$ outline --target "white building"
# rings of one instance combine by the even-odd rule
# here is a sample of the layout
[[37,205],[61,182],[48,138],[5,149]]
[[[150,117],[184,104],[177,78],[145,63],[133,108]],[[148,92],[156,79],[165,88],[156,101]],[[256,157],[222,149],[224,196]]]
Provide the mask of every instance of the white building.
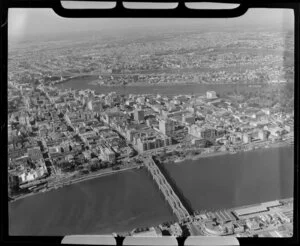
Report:
[[206,94],[207,99],[213,99],[217,98],[216,93],[215,91],[207,91]]

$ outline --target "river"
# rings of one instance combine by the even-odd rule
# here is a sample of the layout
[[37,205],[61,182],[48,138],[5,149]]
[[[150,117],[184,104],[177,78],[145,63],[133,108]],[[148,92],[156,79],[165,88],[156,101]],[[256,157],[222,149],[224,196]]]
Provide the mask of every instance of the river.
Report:
[[164,164],[167,170],[179,189],[189,201],[194,210],[215,210],[225,208],[229,208],[286,198],[293,197],[293,147],[277,147],[279,148],[262,149],[246,152],[242,152],[232,155],[223,155],[195,160],[189,160],[176,164]]
[[[78,234],[104,234],[129,230],[138,227],[157,225],[163,222],[176,219],[145,169],[139,170],[130,170],[79,183],[56,190],[19,200],[9,204],[9,215],[10,221],[9,230],[11,235],[55,235]],[[228,208],[285,198],[293,197],[293,147],[281,147],[279,148],[265,149],[231,155],[226,155],[204,158],[194,161],[189,160],[178,164],[165,164],[170,176],[175,180],[177,185],[184,195],[191,203],[193,209],[200,210],[204,209],[211,210],[223,208]]]
[[106,94],[114,91],[119,94],[150,94],[173,95],[178,95],[179,93],[184,94],[205,94],[206,91],[213,90],[218,93],[222,93],[232,91],[236,89],[237,91],[241,90],[254,91],[258,89],[257,87],[249,87],[249,85],[243,84],[183,84],[157,85],[129,85],[125,87],[123,86],[112,86],[94,85],[90,83],[95,80],[97,76],[87,76],[85,77],[77,77],[70,80],[57,85],[58,88],[69,89],[67,88],[78,89],[90,89],[102,94]]
[[151,179],[146,170],[130,170],[94,179],[82,182],[55,190],[18,200],[10,204],[9,209],[9,229],[10,235],[55,235],[78,234],[105,234],[115,232],[120,232],[150,225],[157,225],[163,222],[176,219],[156,187],[153,184]]

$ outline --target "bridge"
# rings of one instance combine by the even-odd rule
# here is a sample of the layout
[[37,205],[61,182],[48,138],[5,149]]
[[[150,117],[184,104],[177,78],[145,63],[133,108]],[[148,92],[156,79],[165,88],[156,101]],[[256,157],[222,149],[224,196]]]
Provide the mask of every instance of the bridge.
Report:
[[181,201],[172,188],[154,161],[152,157],[145,160],[144,164],[147,169],[151,175],[153,179],[157,184],[159,189],[163,194],[165,198],[165,199],[169,204],[173,212],[176,216],[180,222],[190,217],[189,213],[182,203]]

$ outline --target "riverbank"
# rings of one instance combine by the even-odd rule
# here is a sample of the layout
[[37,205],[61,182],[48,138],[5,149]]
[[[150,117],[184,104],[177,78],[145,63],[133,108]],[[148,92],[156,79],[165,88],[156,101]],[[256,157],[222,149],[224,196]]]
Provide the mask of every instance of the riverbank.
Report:
[[272,143],[268,142],[264,147],[254,146],[252,149],[235,151],[234,152],[230,151],[214,151],[205,153],[201,153],[197,155],[191,156],[186,156],[185,158],[181,158],[176,160],[172,162],[164,161],[164,163],[180,163],[189,160],[199,160],[199,159],[212,157],[225,155],[232,154],[237,154],[239,153],[253,151],[262,149],[267,148],[277,148],[284,147],[292,145],[291,144],[287,142],[282,141],[280,142],[276,142]]
[[202,158],[198,160],[188,160],[184,161],[179,164],[165,164],[164,166],[167,170],[170,176],[184,195],[187,200],[189,200],[194,210],[208,210],[227,209],[279,199],[293,196],[294,153],[293,146],[285,146],[285,147],[262,149],[237,153],[238,154],[226,154],[209,158]]
[[23,195],[13,198],[13,200],[10,200],[11,203],[18,200],[23,199],[27,197],[32,196],[43,193],[48,192],[54,189],[58,189],[67,186],[77,183],[94,179],[105,176],[114,174],[120,172],[139,168],[139,166],[135,166],[133,167],[129,167],[118,170],[114,170],[105,172],[92,173],[91,175],[86,175],[82,177],[72,179],[68,181],[59,182],[61,181],[59,181],[53,185],[49,186],[51,187],[46,187],[37,192],[33,192]]
[[134,169],[116,173],[113,175],[106,175],[100,178],[90,179],[85,182],[81,182],[35,196],[19,200],[13,203],[9,203],[9,231],[10,235],[23,236],[33,235],[38,236],[57,236],[82,234],[93,235],[97,235],[110,234],[114,232],[130,231],[135,228],[148,227],[159,224],[164,221],[172,221],[176,218],[170,210],[168,205],[157,190],[145,169]]
[[[63,183],[62,186],[62,187],[64,186],[73,184],[81,182],[88,180],[94,179],[100,177],[113,174],[124,171],[133,169],[137,169],[139,167],[137,166],[132,166],[134,167],[129,167],[118,170],[114,170],[106,172],[94,173],[90,175],[77,178],[78,179],[73,179],[68,182]],[[59,186],[58,188],[60,188]]]
[[[115,175],[108,175],[72,185],[56,190],[18,201],[14,203],[9,203],[10,235],[44,235],[83,234],[108,234],[115,232],[130,231],[135,228],[147,227],[160,224],[165,221],[172,221],[176,219],[165,200],[153,182],[146,169],[142,169],[116,173]],[[206,158],[201,161],[188,161],[179,165],[165,165],[168,172],[184,195],[190,202],[194,211],[215,211],[240,207],[289,197],[293,197],[293,147],[274,149],[270,148],[262,151],[253,151],[245,152],[239,155],[228,155],[212,158]],[[46,226],[41,227],[41,223]]]
[[[212,85],[210,84],[209,83],[201,82],[202,83],[197,82],[193,82],[177,81],[171,81],[173,82],[154,83],[140,82],[136,83],[128,83],[127,82],[126,87],[131,87],[138,86],[145,87],[158,86],[158,87],[179,85]],[[92,80],[87,83],[88,85],[97,86],[102,86],[114,88],[115,87],[119,87],[123,85],[119,84],[103,84],[101,83],[97,80]],[[223,83],[217,83],[211,84],[213,85],[241,85],[241,83],[233,82],[225,82]],[[243,85],[251,87],[255,86],[257,87],[261,87],[262,85],[263,84],[258,84],[252,83],[254,84],[243,84]],[[70,81],[66,81],[64,82],[68,82]]]
[[[279,199],[267,201],[260,203],[253,204],[242,206],[232,208],[226,210],[230,211],[235,214],[235,217],[246,219],[252,218],[255,216],[259,216],[265,214],[271,213],[278,212],[282,209],[286,211],[287,207],[293,211],[293,197],[289,197],[287,198]],[[211,212],[214,213],[218,213],[218,211],[214,211],[216,212]]]
[[[289,198],[284,198],[280,199],[272,200],[259,203],[243,205],[244,206],[239,206],[225,209],[223,210],[234,212],[237,210],[250,209],[255,207],[266,206],[266,207],[271,206],[271,207],[275,206],[277,202],[281,203],[281,204],[277,206],[282,206],[285,204],[289,203],[293,203],[294,198],[292,197],[287,197]],[[194,212],[194,216],[200,215],[204,213],[209,212],[214,213],[219,211],[219,209],[217,210],[212,210],[198,211],[198,210]],[[253,214],[249,213],[250,216]],[[258,211],[257,213],[259,213]]]
[[[139,168],[139,166],[132,166],[134,167],[129,167],[118,170],[112,170],[105,172],[101,171],[99,172],[93,173],[79,177],[72,178],[72,176],[70,177],[65,178],[70,180],[64,181],[65,180],[61,181],[60,180],[56,181],[52,184],[49,186],[44,187],[40,190],[36,192],[33,192],[15,197],[11,200],[8,202],[13,202],[20,199],[46,192],[50,191],[54,189],[58,189],[66,186],[85,181],[116,173],[128,170]],[[174,164],[179,164],[186,161],[191,160],[195,161],[203,158],[207,158],[225,155],[231,154],[235,154],[243,152],[255,151],[260,149],[264,149],[264,147],[260,147],[258,148],[254,148],[252,149],[247,151],[243,150],[234,152],[226,151],[217,151],[205,153],[200,153],[202,154],[192,156],[188,156],[177,161],[176,160],[171,162],[165,161],[161,162],[164,164],[169,163]],[[282,147],[289,146],[290,144],[286,142],[277,142],[273,143],[268,143],[268,148],[278,148]]]

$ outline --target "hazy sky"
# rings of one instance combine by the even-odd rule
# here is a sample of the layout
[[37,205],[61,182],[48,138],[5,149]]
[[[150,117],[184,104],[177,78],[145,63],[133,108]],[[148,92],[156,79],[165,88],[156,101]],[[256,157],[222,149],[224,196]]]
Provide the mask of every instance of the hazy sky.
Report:
[[250,9],[242,17],[223,19],[164,19],[128,18],[124,19],[112,18],[89,18],[85,19],[81,18],[64,18],[59,16],[51,9],[10,9],[8,16],[8,24],[9,40],[18,43],[33,36],[40,36],[40,37],[74,32],[105,30],[110,30],[114,31],[138,28],[158,28],[181,29],[186,29],[190,27],[208,27],[213,31],[223,30],[223,28],[236,28],[251,27],[256,29],[267,28],[282,30],[293,27],[294,17],[293,11],[289,9]]

